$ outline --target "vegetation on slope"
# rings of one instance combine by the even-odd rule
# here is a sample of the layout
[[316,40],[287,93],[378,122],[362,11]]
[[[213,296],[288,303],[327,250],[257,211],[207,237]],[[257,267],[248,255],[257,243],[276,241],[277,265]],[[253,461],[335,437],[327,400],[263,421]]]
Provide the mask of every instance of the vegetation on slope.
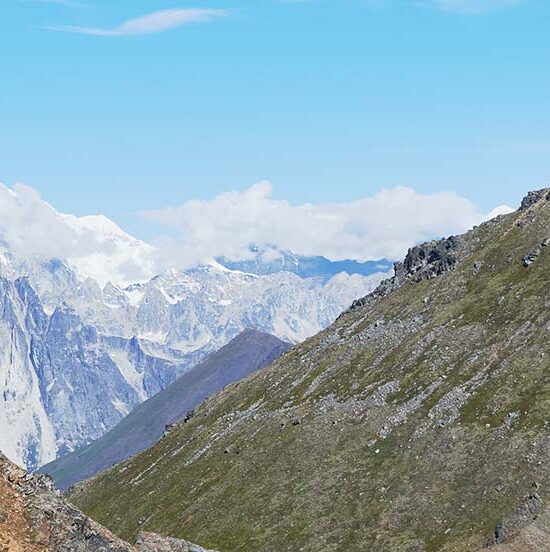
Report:
[[536,518],[543,519],[550,480],[550,247],[550,202],[545,191],[527,199],[520,211],[488,222],[456,240],[416,248],[398,268],[398,278],[342,315],[330,328],[305,342],[266,369],[206,400],[189,423],[178,425],[169,435],[152,448],[74,489],[70,496],[85,512],[129,540],[143,529],[189,538],[222,551],[252,550],[355,551],[463,551],[515,540]]

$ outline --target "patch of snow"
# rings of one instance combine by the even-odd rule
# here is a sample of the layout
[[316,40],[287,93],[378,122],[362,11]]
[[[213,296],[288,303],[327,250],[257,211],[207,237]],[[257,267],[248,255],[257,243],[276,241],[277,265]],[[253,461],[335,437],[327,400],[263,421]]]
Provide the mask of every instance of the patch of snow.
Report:
[[492,220],[492,219],[497,217],[497,216],[509,214],[515,211],[514,210],[514,209],[508,206],[504,205],[495,208],[489,213],[485,216],[483,220],[486,221]]
[[137,371],[134,365],[130,360],[126,351],[118,350],[116,351],[110,351],[109,355],[116,365],[125,381],[134,389],[142,401],[148,398],[143,386],[144,374]]
[[146,292],[140,287],[134,287],[130,290],[126,289],[124,293],[127,297],[130,305],[137,307],[139,306]]
[[115,409],[119,412],[124,416],[128,415],[130,411],[128,407],[124,402],[117,398],[114,398],[111,402]]
[[143,332],[138,335],[139,338],[155,343],[162,344],[166,343],[166,334],[161,331],[156,332]]

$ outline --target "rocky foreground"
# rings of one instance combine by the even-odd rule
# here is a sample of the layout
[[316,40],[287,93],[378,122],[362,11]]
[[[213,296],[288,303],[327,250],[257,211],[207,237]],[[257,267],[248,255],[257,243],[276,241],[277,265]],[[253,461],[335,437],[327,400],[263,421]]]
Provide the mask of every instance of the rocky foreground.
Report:
[[202,548],[181,540],[166,538],[149,533],[140,534],[134,547],[123,541],[90,519],[77,509],[66,502],[54,488],[49,477],[40,475],[32,475],[19,468],[0,455],[0,552],[207,552]]

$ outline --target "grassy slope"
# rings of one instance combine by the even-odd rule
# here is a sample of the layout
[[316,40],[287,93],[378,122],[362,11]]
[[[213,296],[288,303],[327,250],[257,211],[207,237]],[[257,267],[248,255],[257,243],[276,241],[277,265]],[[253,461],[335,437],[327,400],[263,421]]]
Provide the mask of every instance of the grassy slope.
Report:
[[70,495],[73,501],[96,519],[130,540],[141,528],[187,538],[222,551],[253,550],[353,551],[357,550],[458,551],[479,549],[501,520],[509,518],[537,482],[539,494],[544,500],[550,480],[550,369],[550,248],[544,250],[534,266],[523,268],[521,259],[550,234],[550,204],[542,202],[528,211],[502,217],[469,233],[464,239],[459,267],[436,279],[406,285],[383,300],[345,314],[334,325],[297,348],[265,370],[207,400],[190,424],[180,424],[169,436],[144,453],[82,485]]

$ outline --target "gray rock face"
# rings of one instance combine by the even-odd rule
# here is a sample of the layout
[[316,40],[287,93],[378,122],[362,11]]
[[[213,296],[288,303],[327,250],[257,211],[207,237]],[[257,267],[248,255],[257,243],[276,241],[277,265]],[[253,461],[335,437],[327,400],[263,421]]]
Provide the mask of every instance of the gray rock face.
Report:
[[458,237],[452,236],[449,238],[430,242],[416,246],[410,249],[401,267],[398,262],[396,269],[396,275],[397,279],[403,280],[407,278],[418,281],[435,277],[440,275],[452,269],[458,261],[456,253],[460,241]]
[[535,262],[541,253],[541,249],[538,247],[534,249],[529,253],[529,254],[524,257],[523,256],[522,262],[523,266],[527,268]]
[[535,191],[530,191],[523,199],[520,206],[519,210],[524,211],[528,209],[543,199],[550,200],[550,190],[548,188]]
[[523,266],[527,268],[531,265],[536,262],[540,255],[542,254],[544,249],[548,248],[550,244],[550,239],[546,238],[540,244],[540,246],[538,246],[533,249],[526,255],[522,258],[522,262]]
[[49,316],[45,311],[39,298],[26,277],[11,281],[0,277],[0,377],[3,384],[3,393],[0,405],[0,448],[14,460],[32,469],[101,436],[143,400],[161,390],[188,368],[191,358],[181,354],[170,359],[166,351],[161,359],[145,353],[138,340],[118,339],[101,336],[93,326],[83,323],[79,315],[69,306],[62,304]]
[[224,387],[245,377],[251,373],[266,366],[290,348],[290,344],[284,342],[273,336],[253,330],[247,330],[234,339],[227,345],[200,363],[190,371],[179,378],[165,389],[142,404],[102,437],[83,448],[65,456],[43,467],[41,471],[52,476],[58,488],[63,490],[77,482],[90,477],[142,451],[160,439],[171,424],[185,417],[191,418],[193,409],[209,396],[219,391]]
[[394,263],[394,276],[382,282],[372,294],[352,302],[351,310],[362,306],[381,297],[385,297],[394,290],[400,287],[407,281],[417,282],[436,277],[453,269],[459,260],[458,250],[460,245],[460,238],[453,236],[444,239],[431,241],[414,247],[409,250],[403,262]]
[[540,496],[535,491],[529,495],[525,496],[513,514],[499,523],[495,528],[494,533],[487,540],[485,546],[488,547],[506,542],[513,534],[530,522],[536,519],[543,509],[543,502]]

